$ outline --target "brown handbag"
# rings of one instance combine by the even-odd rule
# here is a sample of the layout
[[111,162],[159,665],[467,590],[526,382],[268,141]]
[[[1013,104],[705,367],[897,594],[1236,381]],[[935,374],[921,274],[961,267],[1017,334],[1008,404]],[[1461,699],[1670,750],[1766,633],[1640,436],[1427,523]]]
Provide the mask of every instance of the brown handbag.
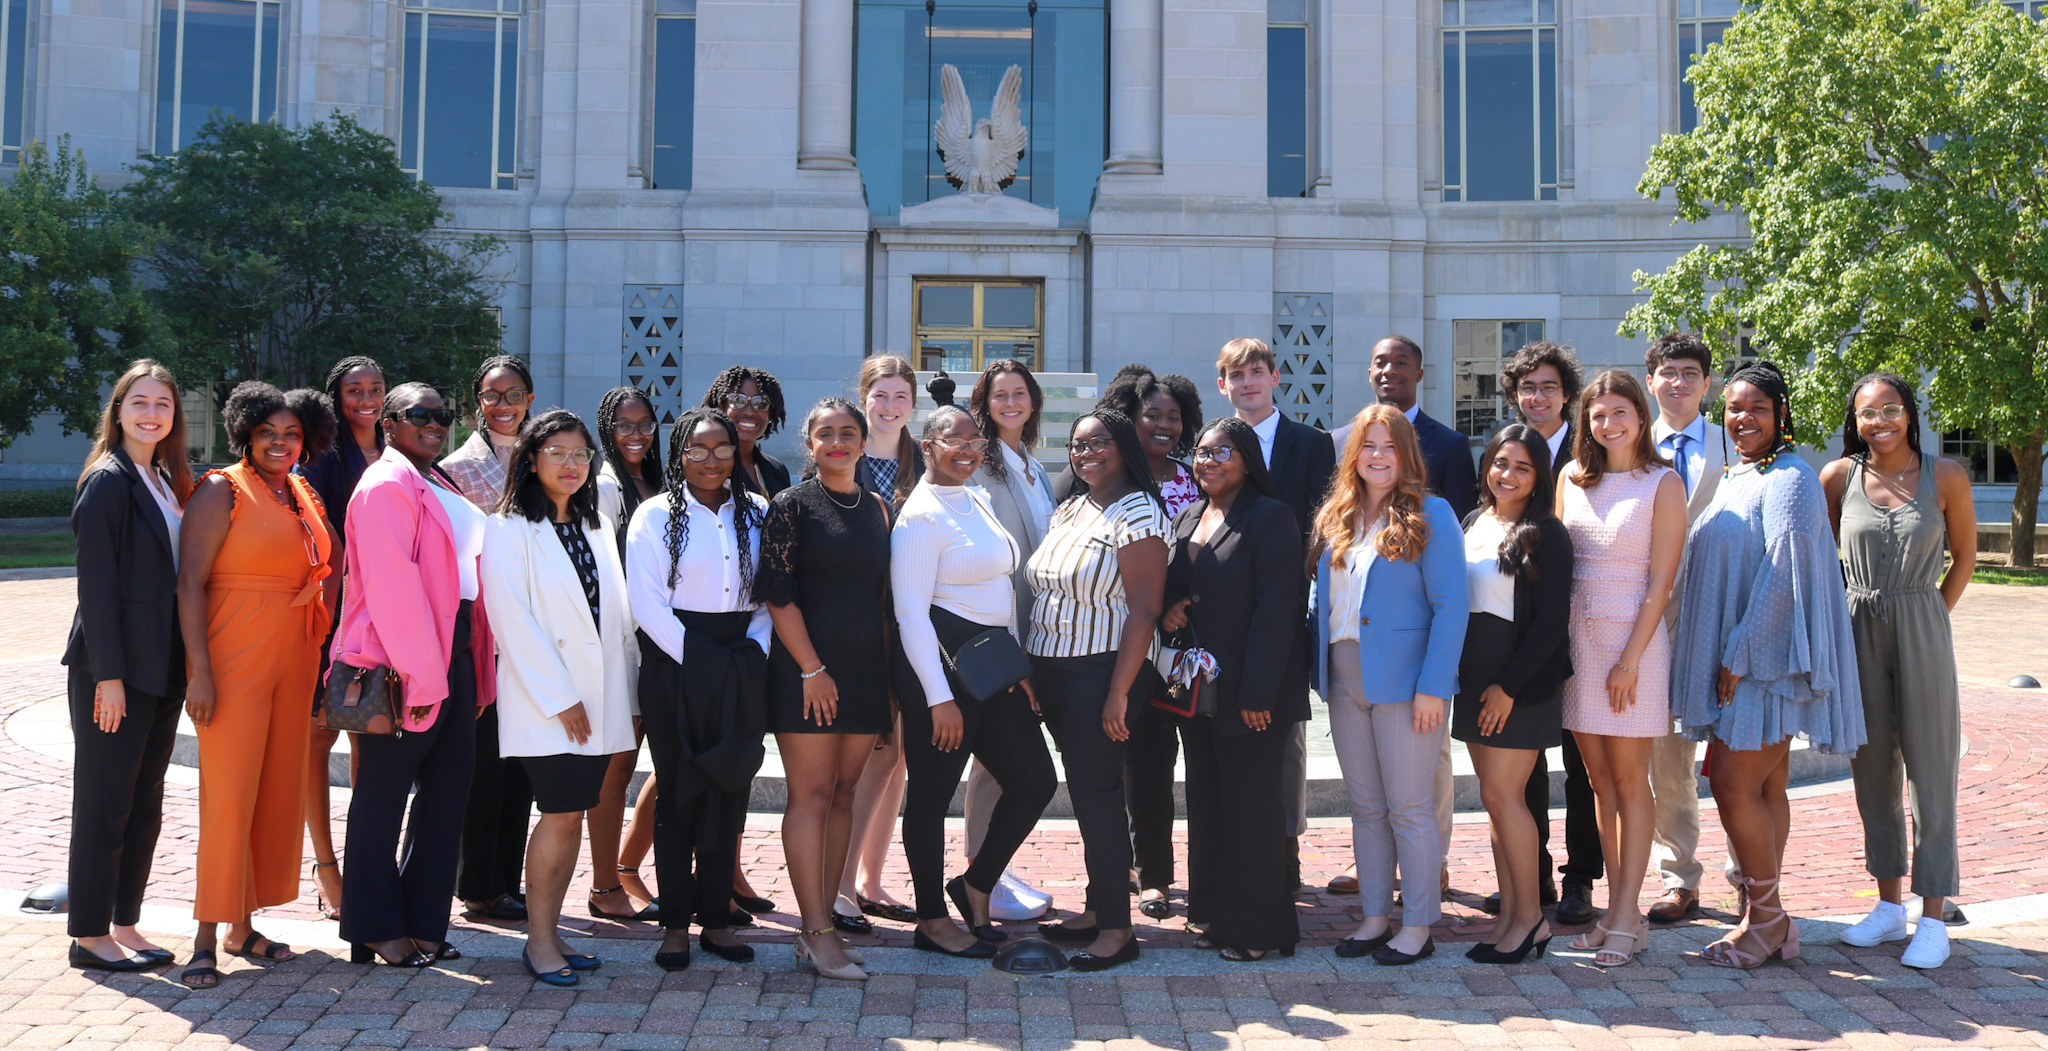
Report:
[[337,661],[332,663],[324,700],[320,712],[320,725],[323,730],[382,735],[402,735],[398,716],[402,704],[403,682],[395,669],[380,666],[364,668]]

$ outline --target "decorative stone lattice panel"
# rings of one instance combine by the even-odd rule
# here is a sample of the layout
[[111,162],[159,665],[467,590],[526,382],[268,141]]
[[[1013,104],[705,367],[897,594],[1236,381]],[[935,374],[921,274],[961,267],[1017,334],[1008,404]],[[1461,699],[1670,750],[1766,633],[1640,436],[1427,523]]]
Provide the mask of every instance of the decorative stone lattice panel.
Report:
[[626,285],[623,292],[623,381],[650,393],[658,422],[667,427],[694,401],[682,393],[682,306],[685,288],[680,285]]
[[1327,430],[1333,426],[1332,389],[1332,295],[1328,293],[1276,293],[1274,299],[1274,335],[1271,343],[1278,362],[1280,382],[1275,404],[1299,422]]

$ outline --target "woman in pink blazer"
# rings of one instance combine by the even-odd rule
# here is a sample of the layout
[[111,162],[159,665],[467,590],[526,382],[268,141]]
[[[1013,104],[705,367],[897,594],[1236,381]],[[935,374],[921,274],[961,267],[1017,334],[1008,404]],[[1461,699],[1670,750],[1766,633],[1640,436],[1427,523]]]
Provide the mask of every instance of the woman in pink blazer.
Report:
[[[496,682],[491,647],[472,643],[471,608],[477,595],[486,517],[432,470],[455,417],[438,391],[423,383],[407,383],[390,390],[384,404],[385,452],[367,467],[348,505],[343,613],[331,650],[334,666],[392,667],[404,685],[400,735],[355,735],[359,763],[349,814],[343,878],[342,936],[353,944],[352,961],[419,967],[457,955],[445,940],[456,876],[460,836],[475,753],[474,724],[482,685]],[[415,786],[405,833],[401,867],[400,822]]]

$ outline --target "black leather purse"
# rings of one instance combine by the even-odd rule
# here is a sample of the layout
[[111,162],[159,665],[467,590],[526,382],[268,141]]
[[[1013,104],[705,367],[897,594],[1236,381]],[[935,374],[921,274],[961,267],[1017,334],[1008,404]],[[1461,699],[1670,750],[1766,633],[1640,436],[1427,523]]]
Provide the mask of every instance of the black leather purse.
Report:
[[996,627],[974,635],[949,653],[942,644],[941,652],[959,687],[973,700],[981,702],[1002,694],[1032,674],[1032,665],[1008,628]]

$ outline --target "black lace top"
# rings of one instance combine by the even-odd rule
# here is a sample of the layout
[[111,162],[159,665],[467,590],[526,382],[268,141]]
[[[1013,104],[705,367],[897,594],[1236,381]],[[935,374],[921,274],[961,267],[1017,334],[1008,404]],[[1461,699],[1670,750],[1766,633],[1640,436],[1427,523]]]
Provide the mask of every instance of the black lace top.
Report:
[[601,629],[599,580],[594,553],[580,522],[573,521],[565,523],[554,523],[554,528],[577,574],[588,602],[593,622]]
[[[754,599],[772,606],[796,606],[803,616],[809,640],[838,687],[840,718],[823,732],[855,733],[886,732],[889,728],[889,630],[894,618],[889,596],[890,528],[884,505],[873,492],[833,493],[814,477],[776,494],[762,529],[760,561],[754,580]],[[778,638],[770,661],[770,731],[775,732],[821,732],[815,725],[802,725],[800,672]]]

